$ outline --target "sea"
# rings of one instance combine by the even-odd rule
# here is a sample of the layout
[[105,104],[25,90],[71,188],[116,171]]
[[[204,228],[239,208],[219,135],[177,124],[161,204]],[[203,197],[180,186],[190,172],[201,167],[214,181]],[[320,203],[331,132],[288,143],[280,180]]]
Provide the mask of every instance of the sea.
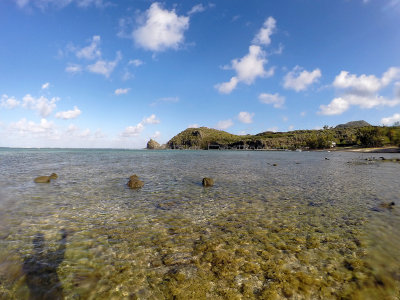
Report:
[[[221,151],[78,149],[22,149],[0,148],[0,299],[340,299],[400,299],[400,162],[391,161],[400,154],[378,154],[332,151],[309,152],[279,151]],[[145,184],[140,190],[127,188],[129,177],[135,173]],[[56,173],[59,177],[49,183],[34,183],[35,177]],[[214,186],[205,188],[201,184],[204,177],[214,178]]]

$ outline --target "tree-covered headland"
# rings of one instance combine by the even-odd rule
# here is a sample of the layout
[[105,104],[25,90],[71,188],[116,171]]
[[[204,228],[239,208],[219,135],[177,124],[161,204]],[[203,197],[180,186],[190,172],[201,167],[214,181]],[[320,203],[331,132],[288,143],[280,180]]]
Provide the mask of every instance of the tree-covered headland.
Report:
[[335,147],[371,147],[394,146],[400,146],[400,123],[390,127],[382,126],[373,126],[364,121],[354,121],[334,127],[323,126],[323,129],[315,130],[298,130],[286,132],[272,132],[268,131],[253,135],[236,135],[228,133],[224,131],[204,127],[196,128],[188,128],[177,135],[167,142],[167,148],[174,149],[281,149],[286,149],[290,150],[301,149],[325,149]]

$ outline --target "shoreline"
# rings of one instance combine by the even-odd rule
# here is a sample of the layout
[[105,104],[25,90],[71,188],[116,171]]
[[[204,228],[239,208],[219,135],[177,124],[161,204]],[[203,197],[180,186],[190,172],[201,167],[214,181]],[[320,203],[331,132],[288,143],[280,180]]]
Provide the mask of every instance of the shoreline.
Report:
[[362,148],[347,147],[343,148],[332,148],[329,150],[334,151],[355,152],[360,153],[400,153],[400,148],[395,146],[388,146],[386,147],[382,147]]

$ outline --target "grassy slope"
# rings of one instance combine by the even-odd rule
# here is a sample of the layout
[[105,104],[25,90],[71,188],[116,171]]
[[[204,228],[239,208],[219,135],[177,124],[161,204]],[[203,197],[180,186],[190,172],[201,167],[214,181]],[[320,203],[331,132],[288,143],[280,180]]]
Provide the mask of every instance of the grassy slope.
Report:
[[254,135],[236,135],[228,133],[224,131],[204,127],[196,128],[189,128],[183,131],[171,139],[167,144],[167,148],[192,149],[207,149],[209,145],[218,145],[224,148],[236,148],[240,147],[262,149],[288,149],[309,148],[313,149],[324,148],[329,148],[331,142],[335,142],[338,147],[349,146],[356,146],[361,144],[360,139],[360,133],[364,130],[376,130],[380,146],[393,144],[398,145],[400,141],[400,127],[378,127],[374,126],[358,127],[347,127],[339,126],[335,128],[328,128],[321,130],[300,130],[288,132],[265,132]]

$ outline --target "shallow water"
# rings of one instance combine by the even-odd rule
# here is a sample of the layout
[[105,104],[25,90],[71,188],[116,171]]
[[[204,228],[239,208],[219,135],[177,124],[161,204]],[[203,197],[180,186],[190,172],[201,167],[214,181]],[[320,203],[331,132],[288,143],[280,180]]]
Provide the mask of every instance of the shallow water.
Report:
[[[95,150],[33,150],[1,149],[0,154],[0,299],[44,298],[89,299],[252,299],[338,299],[400,299],[400,293],[400,175],[400,164],[391,162],[369,162],[364,160],[369,154],[334,152],[161,151]],[[137,174],[146,184],[139,190],[129,190],[126,184],[131,174]],[[54,172],[60,177],[49,184],[34,184],[33,179],[40,175],[49,175]],[[216,181],[214,187],[202,188],[202,177],[212,177]],[[393,209],[381,208],[379,203],[392,201],[396,204]],[[397,155],[384,154],[388,159]]]

